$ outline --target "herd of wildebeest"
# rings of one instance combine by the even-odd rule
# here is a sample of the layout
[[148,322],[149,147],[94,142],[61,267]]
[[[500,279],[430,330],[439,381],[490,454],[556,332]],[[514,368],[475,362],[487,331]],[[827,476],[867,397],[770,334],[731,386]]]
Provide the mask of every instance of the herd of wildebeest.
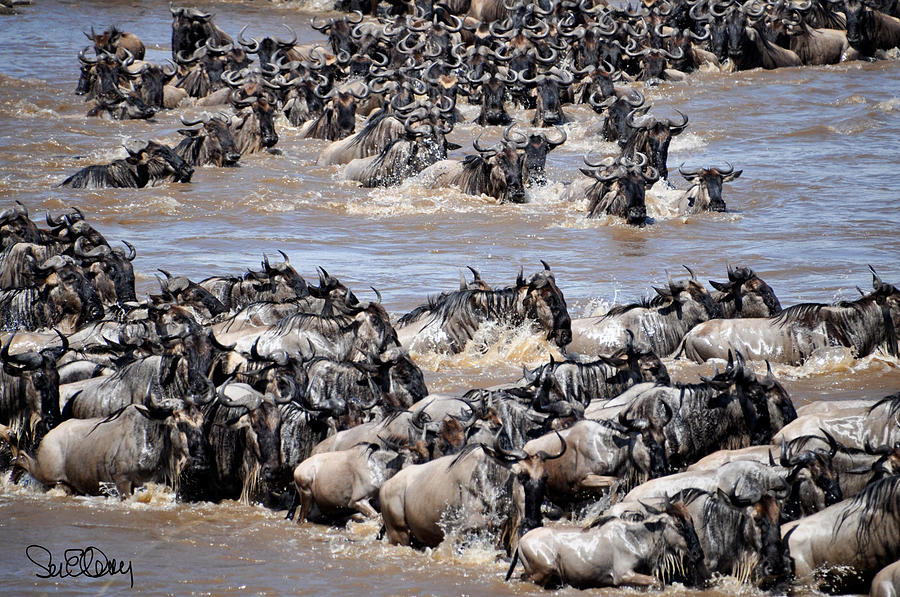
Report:
[[[460,284],[393,321],[379,300],[365,302],[321,267],[317,285],[307,283],[285,256],[235,276],[214,276],[198,282],[160,270],[160,293],[136,297],[132,246],[114,247],[76,210],[46,215],[47,228],[38,228],[20,203],[0,213],[0,324],[4,330],[0,429],[13,482],[29,476],[47,488],[60,486],[77,493],[128,496],[143,482],[167,483],[182,500],[238,499],[299,512],[299,520],[330,521],[381,516],[387,540],[393,544],[434,547],[451,527],[455,534],[488,532],[512,554],[511,574],[521,560],[527,577],[545,585],[651,585],[676,581],[698,587],[716,574],[730,574],[764,588],[782,587],[793,578],[807,579],[820,567],[841,566],[842,575],[815,577],[833,590],[859,588],[900,556],[900,394],[850,401],[818,401],[797,409],[767,362],[799,364],[818,351],[844,347],[860,358],[878,351],[897,357],[900,292],[872,271],[872,289],[855,301],[782,307],[772,288],[747,267],[728,267],[727,279],[707,289],[688,267],[684,278],[654,289],[654,298],[612,307],[605,315],[572,320],[549,264],[500,288],[473,271]],[[489,322],[509,329],[526,325],[565,357],[523,372],[518,381],[455,395],[430,394],[409,349],[459,353]],[[724,356],[725,369],[689,384],[672,383],[661,358],[671,356],[699,361]]]
[[[82,169],[61,184],[78,188],[141,187],[166,181],[189,182],[196,166],[233,166],[248,152],[277,151],[276,120],[283,117],[304,137],[332,141],[318,156],[319,165],[345,165],[342,176],[365,187],[394,186],[413,176],[430,188],[456,187],[466,194],[491,196],[502,202],[525,202],[527,186],[546,183],[547,153],[567,141],[565,105],[586,104],[602,118],[587,131],[588,138],[618,143],[617,155],[584,158],[583,177],[568,184],[561,198],[586,203],[588,217],[608,215],[634,225],[647,224],[646,189],[667,176],[669,142],[688,127],[687,115],[670,118],[657,115],[635,84],[684,79],[697,68],[741,69],[830,64],[844,60],[875,57],[900,44],[900,11],[895,0],[874,7],[859,0],[829,1],[647,0],[642,7],[615,8],[603,2],[560,0],[452,0],[444,4],[421,0],[411,4],[345,6],[355,12],[339,18],[313,19],[312,27],[327,36],[327,44],[297,44],[297,34],[286,25],[287,37],[251,37],[246,24],[234,39],[213,22],[213,15],[192,8],[173,8],[172,59],[162,66],[144,61],[145,47],[137,35],[114,28],[86,34],[93,43],[78,54],[82,70],[76,91],[91,100],[88,115],[117,119],[154,117],[160,110],[190,106],[211,110],[184,120],[183,139],[174,147],[148,140],[127,142],[128,158]],[[721,184],[741,175],[730,166],[681,170],[691,185],[672,206],[680,214],[725,210]],[[461,119],[458,101],[478,108],[477,125],[505,127],[500,141],[485,144],[479,135],[471,141],[475,152],[461,160],[448,158],[448,152],[461,147],[446,138]],[[508,109],[534,109],[531,132],[518,128]],[[555,126],[553,133],[536,130]],[[363,11],[378,15],[366,20]]]
[[[800,364],[824,350],[847,349],[858,359],[879,351],[898,359],[900,292],[871,269],[872,288],[855,301],[782,307],[773,289],[746,266],[727,267],[727,279],[705,287],[692,270],[653,289],[652,297],[613,307],[602,316],[572,319],[549,264],[505,287],[484,280],[474,268],[458,285],[394,320],[378,300],[365,301],[321,267],[316,286],[305,281],[285,255],[246,272],[195,281],[160,269],[159,293],[137,297],[133,266],[136,248],[112,246],[77,208],[47,215],[41,228],[18,201],[0,212],[0,362],[0,458],[12,481],[125,498],[148,481],[169,485],[181,501],[239,499],[288,510],[288,517],[331,523],[352,517],[382,518],[382,535],[392,544],[435,547],[448,535],[486,534],[511,557],[508,579],[519,570],[541,586],[654,586],[674,582],[699,587],[721,574],[767,589],[783,590],[796,580],[836,592],[855,590],[890,596],[900,585],[900,393],[863,400],[819,401],[796,408],[768,363]],[[190,103],[234,108],[186,122],[177,148],[153,141],[127,145],[129,158],[77,172],[64,185],[139,187],[162,181],[189,181],[194,167],[235,165],[242,154],[274,147],[276,110],[311,137],[334,140],[319,156],[320,164],[348,164],[344,175],[367,186],[393,185],[425,169],[437,185],[521,202],[526,185],[543,183],[546,153],[567,140],[565,132],[525,134],[514,127],[505,104],[535,108],[534,127],[564,124],[563,103],[587,103],[607,118],[596,134],[621,145],[621,156],[585,160],[587,179],[566,192],[588,196],[590,216],[610,213],[641,224],[645,186],[666,175],[668,142],[688,124],[652,116],[641,92],[613,82],[680,78],[705,62],[743,68],[830,63],[896,46],[896,1],[877,10],[860,2],[655,2],[622,10],[590,1],[453,2],[352,6],[356,14],[312,23],[328,37],[328,47],[296,45],[296,39],[229,37],[198,9],[173,9],[172,65],[143,63],[144,46],[135,35],[114,29],[88,35],[95,45],[82,51],[79,90],[94,101],[89,115],[140,117]],[[561,354],[509,383],[453,395],[430,394],[411,352],[461,353],[485,326],[531,329]],[[446,161],[458,94],[481,106],[479,124],[504,126],[502,140],[459,161]],[[689,209],[723,210],[722,182],[739,174],[730,167],[681,172],[696,184],[682,200]],[[671,382],[663,358],[721,361],[725,369],[688,384]],[[355,134],[357,112],[370,117]]]

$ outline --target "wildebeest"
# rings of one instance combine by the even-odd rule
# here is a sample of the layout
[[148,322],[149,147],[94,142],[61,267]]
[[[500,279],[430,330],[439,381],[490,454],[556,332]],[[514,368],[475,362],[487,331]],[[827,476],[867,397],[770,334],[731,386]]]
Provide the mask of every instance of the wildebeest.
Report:
[[198,48],[210,42],[217,46],[229,43],[233,40],[213,23],[211,13],[205,13],[193,8],[179,8],[169,7],[173,17],[171,46],[174,57],[183,52],[189,54],[193,53]]
[[849,405],[844,408],[806,414],[781,430],[776,440],[784,439],[790,442],[806,435],[817,436],[826,440],[832,438],[843,446],[860,451],[867,451],[874,454],[874,446],[894,448],[900,441],[900,394],[896,393],[887,396],[873,403],[862,405]]
[[710,284],[717,290],[712,295],[713,301],[720,306],[723,318],[744,317],[769,317],[778,314],[781,310],[780,302],[771,287],[757,275],[752,269],[745,267],[732,268],[729,264],[727,268],[728,282],[717,282],[710,280]]
[[547,154],[567,141],[567,134],[564,128],[558,127],[557,129],[560,135],[559,140],[551,140],[542,132],[528,135],[524,150],[525,156],[523,177],[526,183],[542,185],[547,183],[545,168]]
[[858,359],[868,355],[882,347],[893,355],[898,355],[897,332],[900,327],[900,292],[892,285],[883,282],[873,270],[873,292],[855,301],[847,301],[832,305],[810,303],[794,305],[769,318],[726,319],[708,321],[699,325],[686,334],[677,353],[698,362],[714,358],[724,358],[729,351],[740,351],[747,359],[797,364],[801,363],[816,351],[832,347],[848,347]]
[[518,77],[524,84],[534,87],[534,92],[536,99],[535,113],[531,123],[532,126],[541,127],[564,124],[568,120],[562,110],[562,103],[560,97],[561,91],[566,89],[573,81],[573,75],[567,71],[561,71],[557,68],[550,71],[546,74],[538,74],[534,78]]
[[540,507],[543,491],[543,463],[566,452],[563,442],[562,451],[555,455],[542,452],[532,456],[520,451],[505,451],[498,446],[493,448],[473,444],[455,455],[444,456],[426,463],[408,466],[382,485],[378,495],[387,536],[391,544],[436,546],[444,539],[445,529],[452,528],[457,532],[481,531],[493,527],[496,514],[506,528],[503,534],[513,541],[520,531],[540,526]]
[[565,504],[578,501],[586,496],[595,497],[617,484],[627,488],[667,473],[668,469],[661,430],[664,420],[627,420],[623,417],[622,422],[582,420],[561,431],[547,434],[527,442],[524,447],[525,452],[531,454],[558,449],[562,440],[567,447],[566,454],[555,460],[545,464],[547,498],[557,504]]
[[107,416],[130,404],[141,404],[152,409],[177,409],[181,405],[203,406],[215,398],[215,389],[212,384],[203,374],[192,367],[188,359],[177,356],[166,355],[145,357],[122,367],[113,375],[95,378],[86,384],[79,384],[79,389],[68,401],[63,409],[63,415],[84,419]]
[[602,517],[592,528],[540,528],[532,530],[521,539],[515,553],[507,578],[511,576],[517,562],[521,558],[527,578],[542,586],[564,583],[579,588],[622,585],[649,586],[668,581],[680,581],[693,586],[701,584],[707,576],[703,552],[689,512],[682,503],[670,503],[665,505],[665,511],[638,522],[629,521],[614,517]]
[[446,159],[448,149],[456,146],[447,142],[445,135],[450,132],[452,126],[442,123],[432,123],[409,125],[412,117],[404,122],[405,133],[388,144],[377,156],[352,160],[347,166],[344,173],[346,179],[358,181],[366,187],[399,185],[403,180],[420,172],[438,161]]
[[887,50],[900,45],[900,19],[870,8],[861,0],[844,0],[847,30],[847,42],[863,56],[873,56],[876,50]]
[[639,226],[643,226],[647,219],[645,200],[645,188],[659,179],[659,173],[657,169],[649,165],[647,156],[639,152],[635,154],[636,162],[626,156],[612,160],[607,159],[600,162],[591,162],[586,155],[583,159],[589,169],[581,169],[582,173],[596,181],[585,190],[585,197],[589,203],[587,217],[592,218],[602,215],[611,215],[624,218],[627,224]]
[[900,476],[892,476],[872,484],[853,499],[845,500],[822,511],[782,527],[782,536],[789,546],[798,579],[808,579],[817,568],[839,567],[829,578],[832,590],[844,593],[865,591],[873,575],[883,567],[894,562],[900,549],[900,518]]
[[104,483],[113,483],[119,495],[122,499],[129,497],[135,487],[149,481],[165,482],[176,487],[180,473],[191,457],[202,459],[206,456],[199,413],[196,409],[160,410],[149,409],[141,405],[130,405],[108,417],[88,419],[71,419],[60,424],[44,437],[34,458],[25,452],[18,453],[17,464],[42,484],[51,487],[62,486],[83,494],[100,495]]
[[499,290],[464,290],[443,294],[400,318],[397,323],[397,331],[403,345],[411,349],[419,349],[419,345],[431,344],[435,350],[454,353],[461,352],[480,326],[487,321],[503,322],[516,325],[526,322],[533,322],[546,332],[546,338],[564,348],[571,340],[571,323],[563,294],[556,284],[554,275],[543,261],[544,270],[525,278],[521,271],[515,285]]
[[130,188],[142,188],[146,186],[168,181],[184,183],[190,182],[194,169],[169,147],[154,140],[141,144],[126,144],[125,148],[129,155],[126,159],[115,160],[109,164],[88,166],[63,181],[60,185],[75,188],[105,188],[109,187]]
[[105,95],[99,95],[92,100],[92,105],[87,113],[87,117],[98,117],[102,119],[122,120],[129,119],[150,119],[157,113],[157,108],[147,104],[138,96],[128,93],[116,93]]
[[257,392],[247,384],[237,383],[226,383],[218,389],[218,398],[204,408],[205,427],[210,447],[210,479],[206,482],[197,484],[202,487],[201,494],[207,499],[238,499],[245,503],[258,498],[266,483],[275,479],[280,472],[281,464],[280,411],[274,398]]
[[406,128],[402,118],[389,112],[385,109],[370,116],[361,129],[354,134],[334,142],[321,151],[317,160],[317,165],[327,165],[347,163],[354,159],[362,158],[377,155],[394,140],[405,134]]
[[241,154],[259,152],[273,147],[279,140],[274,124],[275,106],[270,102],[269,92],[262,92],[258,95],[240,98],[236,90],[230,95],[231,102],[239,112],[231,120],[230,129]]
[[44,435],[61,421],[59,402],[59,388],[60,378],[56,364],[59,358],[68,348],[68,340],[60,333],[61,347],[51,347],[38,351],[9,355],[9,348],[16,334],[12,333],[0,351],[0,359],[2,366],[0,373],[0,424],[7,425],[20,446],[29,449],[38,444]]
[[668,288],[654,288],[657,294],[652,300],[614,306],[604,316],[576,319],[573,324],[573,344],[569,349],[588,354],[611,354],[626,347],[632,342],[636,350],[668,356],[678,345],[684,335],[698,323],[721,316],[721,311],[708,292],[692,275],[690,280],[676,282],[669,280]]
[[306,520],[314,506],[324,515],[344,514],[355,511],[369,518],[375,518],[379,515],[370,503],[377,495],[384,482],[399,471],[404,463],[403,456],[376,443],[365,443],[343,451],[318,454],[305,460],[295,468],[293,475],[299,500],[299,522]]
[[135,86],[136,93],[144,103],[156,109],[176,107],[186,95],[168,84],[178,72],[174,64],[170,62],[172,69],[161,66],[145,63],[137,72],[139,79]]
[[327,100],[322,114],[306,123],[302,127],[300,133],[303,138],[311,138],[335,141],[349,136],[354,132],[356,125],[356,116],[357,100],[363,99],[368,96],[368,86],[363,93],[359,93],[352,89],[346,92],[334,89],[326,96],[320,95],[323,100]]
[[742,170],[734,171],[733,166],[729,165],[728,170],[716,167],[691,170],[685,170],[680,166],[679,172],[692,186],[683,193],[678,203],[678,212],[683,215],[695,214],[707,211],[726,212],[726,205],[722,197],[722,184],[736,179],[741,175]]
[[751,582],[765,589],[789,577],[793,571],[789,554],[781,539],[779,523],[779,505],[770,494],[764,494],[751,501],[736,499],[722,490],[707,491],[691,487],[659,498],[643,499],[639,502],[628,500],[620,502],[606,511],[603,516],[616,516],[637,521],[658,514],[667,500],[684,503],[691,516],[704,556],[704,564],[709,573],[730,575],[743,582]]
[[[633,159],[640,153],[648,157],[650,165],[657,171],[660,178],[667,179],[668,175],[667,161],[669,146],[673,137],[682,133],[688,125],[688,117],[679,111],[682,121],[677,123],[670,119],[660,119],[651,114],[645,114],[638,118],[634,117],[637,110],[632,110],[626,117],[626,124],[629,128],[628,135],[623,147],[623,155]],[[653,180],[646,181],[652,185]]]
[[846,31],[824,28],[814,28],[809,25],[803,13],[795,11],[791,20],[786,22],[786,31],[790,38],[790,49],[795,52],[804,64],[809,65],[835,64],[843,60],[850,46],[848,42]]
[[517,145],[506,139],[502,142],[490,147],[485,147],[480,144],[480,140],[476,138],[472,145],[480,155],[468,155],[463,162],[452,160],[442,160],[424,170],[420,176],[424,183],[431,188],[453,186],[470,195],[488,195],[504,202],[523,203],[527,201],[524,186],[524,153],[517,150]]
[[105,242],[88,250],[86,246],[86,236],[77,238],[72,250],[73,254],[81,261],[82,265],[105,306],[121,305],[126,302],[136,300],[134,271],[132,263],[136,256],[136,251],[130,243],[123,241],[128,251],[120,247],[112,248]]
[[[266,256],[261,263],[262,271],[248,271],[243,277],[227,276],[216,276],[201,280],[198,284],[209,292],[224,305],[227,311],[234,312],[253,303],[283,303],[306,298],[311,296],[311,290],[304,279],[291,264],[287,255],[279,250],[284,260],[280,263],[271,263]],[[316,312],[321,311],[321,305],[317,305]],[[263,308],[260,304],[258,311]],[[266,323],[256,320],[261,324]],[[278,320],[267,322],[274,323]]]
[[97,292],[80,267],[69,256],[57,255],[35,266],[37,285],[28,288],[0,291],[0,328],[7,329],[35,330],[46,327],[57,327],[67,335],[89,322],[98,320],[104,316],[104,308]]
[[478,100],[481,104],[481,110],[475,122],[481,126],[496,125],[508,125],[512,120],[504,106],[504,99],[508,84],[515,82],[518,78],[514,72],[508,72],[505,76],[498,73],[485,72],[480,78],[473,78],[467,75],[470,82],[479,85],[478,91],[474,98],[469,98],[473,101]]
[[755,25],[748,22],[748,18],[758,18],[764,10],[763,4],[757,4],[758,9],[746,8],[738,5],[728,6],[725,18],[728,46],[728,56],[732,61],[736,70],[743,70],[761,67],[767,69],[801,65],[801,59],[792,51],[781,47],[770,41],[764,32],[760,31],[761,24]]
[[93,42],[95,51],[98,55],[102,52],[106,52],[114,54],[123,59],[127,56],[126,51],[132,55],[136,60],[143,60],[145,53],[145,46],[135,34],[124,32],[114,26],[100,33],[95,33],[92,26],[90,34],[85,33],[86,37]]
[[558,385],[558,390],[568,400],[586,406],[593,400],[605,400],[615,397],[636,383],[645,382],[655,382],[667,384],[669,380],[666,368],[654,353],[639,353],[630,346],[610,357],[599,357],[591,360],[569,359],[559,362],[553,360],[531,371],[524,370],[522,381],[527,385],[540,387],[548,377],[553,377]]
[[677,384],[671,387],[639,384],[607,403],[606,416],[661,420],[672,419],[663,427],[666,454],[671,467],[680,468],[711,452],[725,447],[733,448],[770,443],[775,433],[796,418],[796,412],[787,392],[770,374],[759,376],[745,369],[741,360],[730,358],[727,368],[710,378],[701,377],[702,384]]
[[230,128],[231,117],[224,114],[211,116],[204,114],[201,118],[194,120],[182,116],[181,121],[185,126],[192,127],[201,124],[200,128],[193,128],[181,129],[177,131],[185,137],[174,149],[190,166],[212,165],[217,166],[232,166],[236,164],[241,154],[237,147]]

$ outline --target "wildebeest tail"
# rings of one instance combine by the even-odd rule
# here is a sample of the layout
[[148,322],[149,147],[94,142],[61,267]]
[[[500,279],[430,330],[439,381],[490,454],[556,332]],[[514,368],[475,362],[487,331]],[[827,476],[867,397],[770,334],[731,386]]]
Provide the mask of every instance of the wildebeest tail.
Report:
[[685,338],[682,338],[677,347],[675,351],[669,358],[676,359],[681,358],[684,352],[685,348]]

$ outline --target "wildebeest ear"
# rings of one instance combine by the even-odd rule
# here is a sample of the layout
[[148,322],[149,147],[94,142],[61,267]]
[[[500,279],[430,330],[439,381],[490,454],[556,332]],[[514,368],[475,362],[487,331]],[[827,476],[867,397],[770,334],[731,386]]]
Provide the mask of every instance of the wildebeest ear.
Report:
[[201,129],[178,129],[177,132],[185,136],[191,137],[195,137],[199,134]]
[[740,177],[742,173],[742,170],[738,170],[724,177],[723,178],[723,182],[729,182],[734,180]]
[[726,292],[730,289],[730,283],[718,282],[711,280],[709,280],[710,285],[714,288],[719,291]]
[[672,293],[671,291],[667,289],[663,289],[656,287],[652,287],[655,292],[660,296],[664,298],[670,298],[672,297]]
[[448,142],[446,142],[446,146],[447,150],[454,150],[462,148],[462,146],[454,143]]

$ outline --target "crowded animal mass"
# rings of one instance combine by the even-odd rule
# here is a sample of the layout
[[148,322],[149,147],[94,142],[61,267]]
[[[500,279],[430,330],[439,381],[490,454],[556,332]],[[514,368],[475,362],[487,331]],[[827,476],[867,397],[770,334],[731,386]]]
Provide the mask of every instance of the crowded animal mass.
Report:
[[46,578],[50,563],[34,555],[95,547],[132,570],[135,590],[333,591],[387,594],[529,593],[627,587],[649,592],[892,593],[895,574],[900,385],[896,186],[887,175],[897,133],[897,7],[889,3],[732,1],[384,3],[205,2],[137,11],[126,2],[86,2],[76,8],[48,1],[10,4],[3,54],[0,238],[0,376],[0,501],[12,551],[0,574],[12,590],[92,590],[128,579]]

